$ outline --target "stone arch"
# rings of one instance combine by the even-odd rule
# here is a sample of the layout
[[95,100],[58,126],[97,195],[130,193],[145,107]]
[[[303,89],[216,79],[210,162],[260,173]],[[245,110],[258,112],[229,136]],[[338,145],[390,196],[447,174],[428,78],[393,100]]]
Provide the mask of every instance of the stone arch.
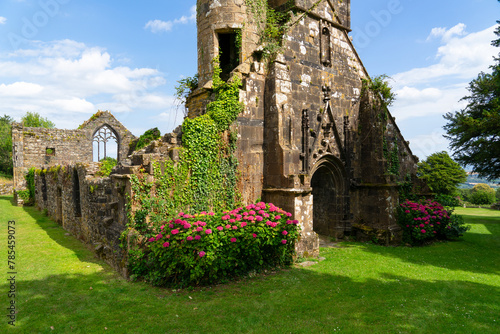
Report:
[[[98,160],[107,156],[106,151],[107,146],[109,142],[113,140],[116,142],[117,148],[116,152],[117,160],[120,161],[120,151],[122,143],[121,142],[120,133],[113,128],[110,124],[104,123],[95,130],[92,135],[92,142],[97,143],[98,155]],[[104,150],[102,156],[100,151],[101,144],[102,142]]]
[[90,118],[90,119],[83,123],[79,128],[85,132],[91,146],[95,135],[103,126],[109,127],[115,135],[117,139],[117,160],[120,161],[127,158],[130,148],[130,143],[137,138],[127,129],[108,111],[99,111]]
[[348,196],[346,196],[346,172],[342,162],[337,158],[332,155],[327,155],[318,160],[311,172],[311,183],[313,198],[313,230],[320,235],[325,235],[335,237],[342,237],[346,229],[348,201]]

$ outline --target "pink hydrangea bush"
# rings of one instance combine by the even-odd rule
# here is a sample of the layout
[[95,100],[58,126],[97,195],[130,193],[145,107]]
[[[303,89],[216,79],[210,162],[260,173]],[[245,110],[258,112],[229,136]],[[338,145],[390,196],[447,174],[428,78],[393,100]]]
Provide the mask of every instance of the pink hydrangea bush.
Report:
[[[291,264],[295,253],[295,241],[299,235],[300,229],[298,221],[292,219],[292,215],[270,203],[261,202],[221,213],[205,212],[194,214],[180,213],[174,218],[155,226],[146,242],[142,257],[128,260],[133,262],[129,267],[132,271],[137,268],[132,274],[143,278],[156,285],[181,286],[214,283],[225,281],[233,277],[244,275],[250,271]],[[137,260],[143,263],[138,265]]]
[[464,225],[463,220],[460,216],[452,215],[452,212],[447,210],[439,202],[428,200],[420,203],[407,200],[400,204],[398,212],[398,223],[402,228],[404,241],[412,245],[420,245],[428,241],[439,239],[441,240],[455,238],[463,235],[470,227]]

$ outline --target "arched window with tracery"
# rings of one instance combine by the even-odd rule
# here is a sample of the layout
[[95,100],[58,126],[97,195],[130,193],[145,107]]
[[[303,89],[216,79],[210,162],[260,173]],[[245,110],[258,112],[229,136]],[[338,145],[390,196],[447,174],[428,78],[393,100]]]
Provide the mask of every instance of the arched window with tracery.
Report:
[[110,157],[118,160],[118,137],[114,130],[107,126],[108,125],[104,125],[96,131],[93,137],[93,161],[99,161],[107,157]]

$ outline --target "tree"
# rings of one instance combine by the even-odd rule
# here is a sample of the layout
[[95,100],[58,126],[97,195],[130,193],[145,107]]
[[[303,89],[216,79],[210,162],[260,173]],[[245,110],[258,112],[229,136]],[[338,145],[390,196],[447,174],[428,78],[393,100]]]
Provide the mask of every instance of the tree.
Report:
[[471,193],[469,201],[473,204],[479,205],[490,204],[494,203],[496,198],[495,197],[495,190],[488,185],[486,184],[476,184],[471,191]]
[[11,132],[13,119],[7,115],[2,116],[4,117],[0,117],[0,172],[8,175],[12,175],[13,166],[12,157],[12,136]]
[[[469,84],[468,91],[472,94],[461,99],[468,102],[466,108],[454,113],[447,113],[444,117],[448,122],[444,127],[448,135],[444,136],[450,140],[454,158],[464,166],[469,166],[482,177],[492,180],[500,177],[500,57],[495,57],[495,64],[491,66],[492,73],[481,73]],[[491,42],[493,46],[500,47],[500,25],[495,32],[499,38]]]
[[424,161],[419,163],[417,173],[418,176],[426,181],[432,191],[437,194],[452,195],[456,192],[458,184],[463,183],[467,180],[467,174],[463,168],[449,156],[447,152],[443,151],[432,154]]
[[46,118],[41,117],[37,112],[33,113],[28,111],[22,118],[22,122],[25,127],[35,127],[50,128],[54,128],[55,124],[51,121]]

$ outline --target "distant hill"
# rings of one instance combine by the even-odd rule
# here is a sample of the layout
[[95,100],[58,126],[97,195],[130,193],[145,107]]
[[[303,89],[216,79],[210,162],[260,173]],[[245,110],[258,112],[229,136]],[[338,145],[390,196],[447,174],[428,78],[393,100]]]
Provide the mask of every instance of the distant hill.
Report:
[[467,182],[459,185],[460,190],[461,189],[468,189],[473,188],[475,184],[481,183],[488,184],[491,188],[496,188],[500,187],[500,180],[498,179],[491,181],[491,182],[485,179],[480,178],[477,174],[473,173],[468,173]]

